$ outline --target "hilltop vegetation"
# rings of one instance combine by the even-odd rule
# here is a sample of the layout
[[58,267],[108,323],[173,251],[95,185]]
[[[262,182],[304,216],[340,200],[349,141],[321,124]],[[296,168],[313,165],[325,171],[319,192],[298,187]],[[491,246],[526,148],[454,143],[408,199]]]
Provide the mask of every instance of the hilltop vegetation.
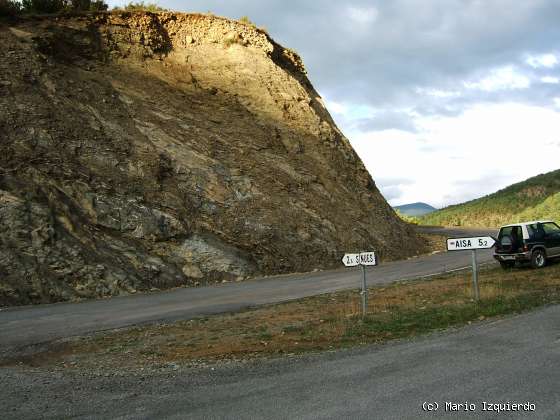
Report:
[[547,219],[560,220],[560,170],[550,172],[533,177],[481,198],[457,205],[450,206],[419,218],[419,223],[427,225],[462,226],[480,226],[491,227],[513,222],[541,219]]
[[24,0],[20,1],[14,0],[0,0],[0,16],[14,16],[20,14],[50,14],[62,12],[81,11],[103,11],[108,9],[108,5],[102,0]]
[[[108,4],[103,0],[9,0],[0,0],[0,16],[13,16],[21,14],[50,14],[77,11],[81,12],[88,11],[104,11],[108,10]],[[161,7],[156,3],[149,3],[142,1],[138,2],[130,2],[122,7],[114,7],[112,11],[127,11],[134,12],[145,11],[155,13],[169,11]]]
[[410,224],[415,224],[415,225],[419,224],[417,217],[407,215],[401,212],[399,209],[395,208],[395,212],[400,219]]
[[164,12],[169,10],[161,7],[155,3],[147,3],[143,1],[139,2],[129,2],[122,10],[119,6],[112,9],[114,10],[137,11],[160,12]]

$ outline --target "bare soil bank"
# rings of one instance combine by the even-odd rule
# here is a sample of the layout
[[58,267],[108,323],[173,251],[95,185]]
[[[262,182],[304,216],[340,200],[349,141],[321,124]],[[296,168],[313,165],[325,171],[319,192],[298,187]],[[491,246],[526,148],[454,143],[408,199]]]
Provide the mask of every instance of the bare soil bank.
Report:
[[28,304],[99,297],[279,273],[309,271],[337,266],[344,251],[375,249],[385,261],[425,252],[426,242],[395,216],[346,138],[335,125],[309,80],[298,54],[277,44],[263,31],[254,26],[209,15],[164,13],[120,13],[28,18],[0,24],[0,305]]

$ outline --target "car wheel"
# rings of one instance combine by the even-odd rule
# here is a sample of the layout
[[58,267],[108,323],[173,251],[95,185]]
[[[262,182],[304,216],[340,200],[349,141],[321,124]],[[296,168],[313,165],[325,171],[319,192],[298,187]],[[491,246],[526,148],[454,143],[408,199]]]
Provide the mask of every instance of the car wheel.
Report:
[[504,269],[504,270],[513,268],[515,266],[515,262],[513,261],[501,261],[499,262],[502,269]]
[[533,268],[541,268],[545,266],[546,262],[546,255],[544,251],[540,249],[536,249],[532,254],[531,260],[531,264]]

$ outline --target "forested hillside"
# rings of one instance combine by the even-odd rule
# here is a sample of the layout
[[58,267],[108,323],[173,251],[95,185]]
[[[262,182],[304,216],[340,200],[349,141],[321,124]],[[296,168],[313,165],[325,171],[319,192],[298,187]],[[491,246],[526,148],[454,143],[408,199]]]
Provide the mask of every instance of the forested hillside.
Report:
[[450,206],[426,215],[419,218],[419,223],[427,225],[464,226],[478,226],[493,227],[508,223],[527,220],[544,219],[560,220],[560,169],[551,172],[539,175],[513,185],[481,198],[457,205]]

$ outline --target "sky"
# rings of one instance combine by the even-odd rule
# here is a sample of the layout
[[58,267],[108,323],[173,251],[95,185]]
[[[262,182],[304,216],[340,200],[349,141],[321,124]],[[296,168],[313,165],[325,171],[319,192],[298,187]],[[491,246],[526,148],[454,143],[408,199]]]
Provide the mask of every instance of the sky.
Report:
[[[356,150],[387,200],[393,205],[422,201],[439,208],[482,196],[535,175],[560,168],[560,0],[395,0],[391,1],[279,0],[160,0],[158,5],[180,11],[208,12],[232,18],[247,16],[259,26],[264,27],[276,41],[299,52],[302,57],[313,85],[324,99],[333,118]],[[109,1],[110,6],[121,5],[125,2]]]

